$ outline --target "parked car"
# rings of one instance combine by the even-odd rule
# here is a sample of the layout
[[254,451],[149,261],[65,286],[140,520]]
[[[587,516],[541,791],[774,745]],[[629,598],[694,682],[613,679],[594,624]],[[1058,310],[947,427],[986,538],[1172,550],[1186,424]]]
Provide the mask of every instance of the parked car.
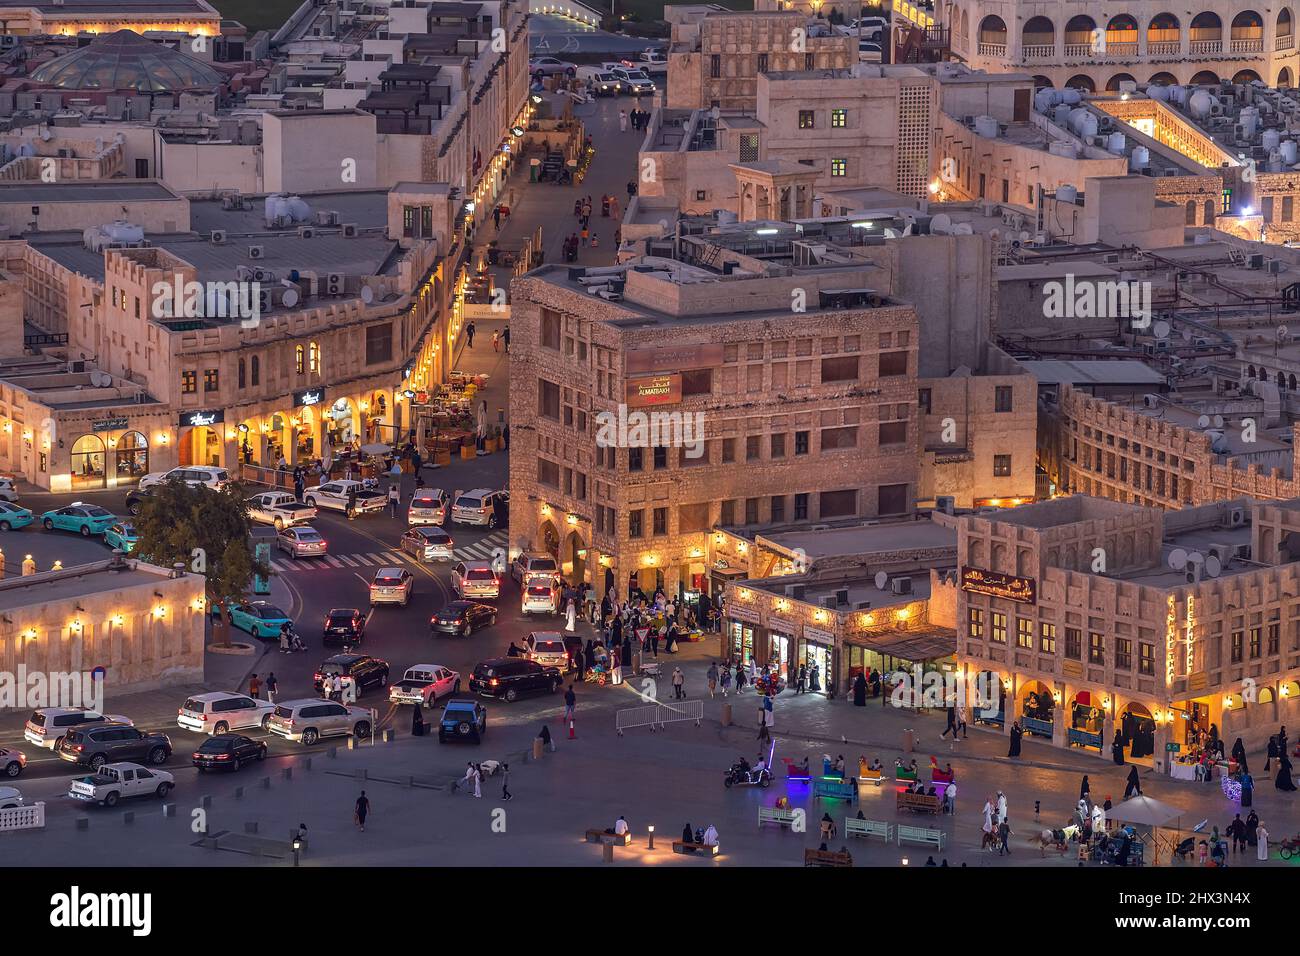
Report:
[[16,787],[0,786],[0,809],[13,809],[24,805],[24,798],[21,792]]
[[499,611],[494,606],[466,600],[452,601],[434,615],[430,622],[432,631],[468,637],[475,630],[495,625]]
[[172,751],[170,739],[164,734],[157,732],[144,732],[131,725],[106,723],[92,727],[72,728],[65,733],[55,752],[63,760],[96,769],[106,764],[127,761],[139,761],[159,765],[166,762]]
[[555,575],[560,574],[560,568],[555,558],[550,553],[539,551],[525,551],[518,554],[511,564],[511,574],[514,579],[521,584],[532,574]]
[[188,697],[178,710],[177,723],[182,729],[213,735],[221,735],[235,729],[258,728],[265,729],[274,706],[272,702],[259,700],[244,694],[229,692],[209,692]]
[[877,63],[882,62],[883,53],[881,45],[877,42],[866,40],[859,41],[859,54],[858,58],[860,62]]
[[22,528],[34,523],[35,517],[32,511],[6,500],[0,500],[0,531],[7,531]]
[[356,489],[355,513],[360,514],[382,512],[387,505],[387,499],[385,495],[377,491],[366,489],[361,482],[352,480],[335,480],[308,488],[304,491],[304,501],[308,506],[346,512],[348,505],[348,496],[351,489]]
[[68,796],[77,800],[96,803],[109,807],[116,805],[120,799],[144,796],[156,796],[164,799],[174,786],[174,775],[162,770],[146,768],[134,763],[122,762],[100,766],[95,774],[74,779],[70,782]]
[[349,653],[343,653],[331,657],[320,664],[313,675],[313,685],[316,690],[320,691],[324,678],[336,676],[352,678],[355,683],[357,696],[361,696],[367,687],[385,687],[388,682],[390,667],[387,661],[372,656]]
[[578,67],[576,75],[577,79],[584,84],[591,93],[598,96],[617,96],[622,90],[622,85],[617,77],[604,67],[592,66]]
[[332,608],[326,615],[323,626],[323,643],[359,644],[364,640],[366,617],[360,609],[352,608]]
[[238,604],[228,610],[227,614],[229,623],[233,626],[246,631],[256,638],[278,639],[282,626],[286,623],[292,624],[292,619],[278,607],[265,601],[251,601]]
[[17,501],[18,497],[18,492],[13,477],[0,477],[0,501],[13,502]]
[[40,520],[45,531],[62,530],[77,531],[84,537],[103,534],[107,528],[119,520],[114,514],[99,506],[75,502],[71,505],[45,512]]
[[404,607],[409,603],[413,589],[414,577],[411,572],[401,568],[381,568],[376,572],[369,589],[369,600],[371,607],[381,603],[395,603]]
[[576,64],[553,57],[544,56],[529,59],[529,76],[535,76],[539,73],[546,76],[569,73],[577,70]]
[[412,497],[408,510],[408,524],[413,526],[422,525],[441,525],[447,522],[451,502],[448,493],[441,489],[422,489]]
[[309,745],[316,743],[321,737],[351,735],[364,739],[372,735],[374,724],[374,712],[367,708],[314,698],[306,698],[278,703],[268,728],[271,732],[288,740]]
[[307,523],[317,517],[317,509],[313,506],[296,500],[295,496],[287,492],[265,492],[246,499],[245,501],[250,519],[260,523],[273,525],[277,530],[294,525]]
[[469,682],[470,691],[482,696],[502,698],[511,703],[524,694],[545,692],[554,693],[560,685],[562,678],[559,670],[554,667],[545,667],[535,661],[520,657],[487,659],[476,666]]
[[399,704],[419,704],[429,706],[436,703],[437,699],[460,691],[461,678],[459,673],[441,665],[433,664],[417,664],[407,669],[401,680],[389,687],[389,698],[391,702]]
[[128,718],[120,715],[106,715],[83,708],[51,708],[36,709],[25,724],[24,739],[37,746],[53,749],[60,743],[68,730],[88,724],[109,723],[131,725],[132,721]]
[[141,489],[138,487],[127,493],[125,501],[125,506],[128,513],[133,516],[139,516],[143,508],[143,503],[148,500],[156,497],[156,492],[152,489]]
[[225,769],[236,771],[248,763],[264,760],[268,751],[265,741],[255,741],[243,735],[224,733],[206,739],[192,755],[192,764],[201,772],[206,770]]
[[420,562],[441,561],[449,561],[454,559],[454,541],[448,533],[440,527],[433,526],[411,528],[403,534],[400,540],[400,551],[415,556]]
[[105,530],[103,540],[106,545],[114,549],[119,549],[125,553],[131,553],[135,548],[138,542],[138,532],[131,522],[117,521]]
[[451,573],[451,587],[460,599],[477,598],[497,599],[500,593],[500,579],[488,561],[461,561],[454,566]]
[[509,492],[486,489],[476,489],[462,493],[457,497],[452,509],[452,520],[457,523],[494,528],[508,524],[509,506]]
[[27,758],[25,754],[15,749],[0,748],[0,774],[10,778],[16,778],[21,774],[27,762]]
[[521,613],[525,616],[535,613],[556,615],[560,613],[561,588],[557,577],[538,575],[527,579],[521,590]]
[[328,546],[326,539],[314,527],[303,525],[284,527],[277,533],[275,541],[277,551],[287,554],[294,558],[309,557],[320,557],[327,554]]
[[610,73],[620,82],[623,92],[634,95],[653,95],[656,91],[656,87],[649,75],[639,68],[632,68],[619,64],[610,66]]
[[478,744],[485,735],[487,726],[487,709],[478,701],[462,699],[447,701],[439,722],[439,742],[444,743],[451,739]]
[[138,485],[139,489],[146,489],[164,482],[173,480],[182,482],[193,487],[201,485],[216,490],[220,490],[231,481],[228,471],[224,468],[213,466],[182,466],[163,472],[148,473],[140,478]]
[[553,631],[529,632],[524,641],[525,657],[547,668],[555,668],[561,672],[567,671],[571,664],[566,646],[561,633]]

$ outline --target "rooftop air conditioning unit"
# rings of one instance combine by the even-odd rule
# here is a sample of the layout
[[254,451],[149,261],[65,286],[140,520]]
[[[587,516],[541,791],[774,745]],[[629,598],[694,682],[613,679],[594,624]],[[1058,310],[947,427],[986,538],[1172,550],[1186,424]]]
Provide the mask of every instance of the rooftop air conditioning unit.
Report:
[[251,259],[261,259],[264,255],[264,247],[261,245],[253,245],[248,247],[248,257]]
[[358,234],[358,225],[354,223],[347,223],[342,225],[342,236],[346,238],[355,238]]
[[893,579],[890,583],[892,593],[896,595],[903,595],[913,593],[913,585],[912,578],[908,576],[901,576]]
[[225,230],[219,229],[215,229],[210,232],[210,242],[214,245],[225,245],[227,238],[227,234]]
[[273,271],[268,269],[257,268],[253,270],[253,281],[260,283],[274,283],[277,279],[276,275]]
[[871,609],[872,605],[872,601],[860,601],[855,604],[855,610],[867,610]]
[[955,510],[955,496],[938,496],[936,499],[936,510],[948,515],[953,515]]
[[345,275],[337,273],[331,273],[326,276],[325,289],[326,294],[336,296],[345,294]]
[[316,216],[317,224],[324,226],[335,226],[339,225],[340,217],[340,212],[333,210],[318,210]]
[[1229,525],[1232,527],[1239,527],[1244,525],[1246,520],[1246,513],[1244,508],[1240,507],[1232,507],[1229,512]]
[[830,609],[836,607],[836,598],[832,595],[823,595],[819,601],[821,607]]
[[299,226],[297,233],[299,239],[312,239],[315,233],[313,227],[309,226]]
[[245,282],[253,281],[254,271],[251,267],[241,265],[236,267],[236,281]]

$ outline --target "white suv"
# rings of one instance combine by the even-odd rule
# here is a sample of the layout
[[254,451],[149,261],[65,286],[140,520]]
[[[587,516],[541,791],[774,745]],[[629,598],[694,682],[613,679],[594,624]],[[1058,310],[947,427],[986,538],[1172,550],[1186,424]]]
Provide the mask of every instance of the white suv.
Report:
[[374,727],[375,712],[368,708],[346,705],[317,698],[307,698],[277,704],[268,726],[269,731],[291,741],[312,745],[322,737],[351,735],[362,739],[370,737]]
[[570,666],[568,652],[561,633],[552,631],[530,632],[524,640],[524,647],[527,657],[545,667],[553,667],[565,672]]
[[369,600],[372,607],[380,603],[395,603],[405,607],[409,602],[413,589],[414,576],[405,569],[391,568],[381,568],[376,572],[369,589]]
[[55,748],[69,729],[78,728],[88,724],[109,723],[134,725],[129,718],[118,715],[105,715],[82,708],[44,708],[35,710],[25,725],[24,737],[27,741],[35,745],[51,749]]
[[495,529],[508,513],[509,492],[497,491],[481,488],[460,493],[456,498],[452,508],[451,519],[454,523],[484,526]]
[[554,557],[547,552],[526,551],[520,553],[513,561],[511,567],[511,574],[514,579],[521,584],[534,574],[545,576],[555,576],[560,573],[560,569]]
[[266,728],[275,706],[272,702],[258,700],[243,694],[224,692],[212,692],[193,696],[187,699],[178,711],[177,724],[184,729],[214,735],[224,734],[232,730],[257,727]]
[[230,480],[229,474],[225,468],[209,466],[186,466],[172,469],[166,472],[154,472],[142,476],[139,482],[139,488],[144,489],[171,480],[177,480],[191,486],[203,485],[214,490],[221,490]]

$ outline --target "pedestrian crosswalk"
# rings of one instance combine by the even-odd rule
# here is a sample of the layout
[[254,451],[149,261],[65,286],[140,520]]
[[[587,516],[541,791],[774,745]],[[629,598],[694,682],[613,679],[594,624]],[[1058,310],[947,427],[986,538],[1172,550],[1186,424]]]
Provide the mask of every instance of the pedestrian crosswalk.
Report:
[[[279,552],[272,560],[270,565],[277,573],[296,573],[324,568],[397,567],[422,564],[415,556],[395,548],[375,552],[340,554],[328,554],[322,557],[306,557],[295,560]],[[507,537],[505,531],[495,531],[477,542],[463,546],[456,545],[454,553],[457,560],[491,560],[499,551],[504,561]]]

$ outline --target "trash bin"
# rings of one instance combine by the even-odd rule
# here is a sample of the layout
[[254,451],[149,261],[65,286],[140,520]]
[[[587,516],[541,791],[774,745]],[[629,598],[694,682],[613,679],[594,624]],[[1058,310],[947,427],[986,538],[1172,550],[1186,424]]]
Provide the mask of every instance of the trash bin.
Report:
[[915,751],[915,745],[916,739],[914,730],[910,728],[903,730],[902,749],[904,753],[911,753]]
[[732,707],[730,703],[725,703],[722,705],[721,724],[724,727],[732,725]]
[[539,760],[543,758],[544,742],[541,737],[538,737],[533,740],[532,755],[533,760]]

